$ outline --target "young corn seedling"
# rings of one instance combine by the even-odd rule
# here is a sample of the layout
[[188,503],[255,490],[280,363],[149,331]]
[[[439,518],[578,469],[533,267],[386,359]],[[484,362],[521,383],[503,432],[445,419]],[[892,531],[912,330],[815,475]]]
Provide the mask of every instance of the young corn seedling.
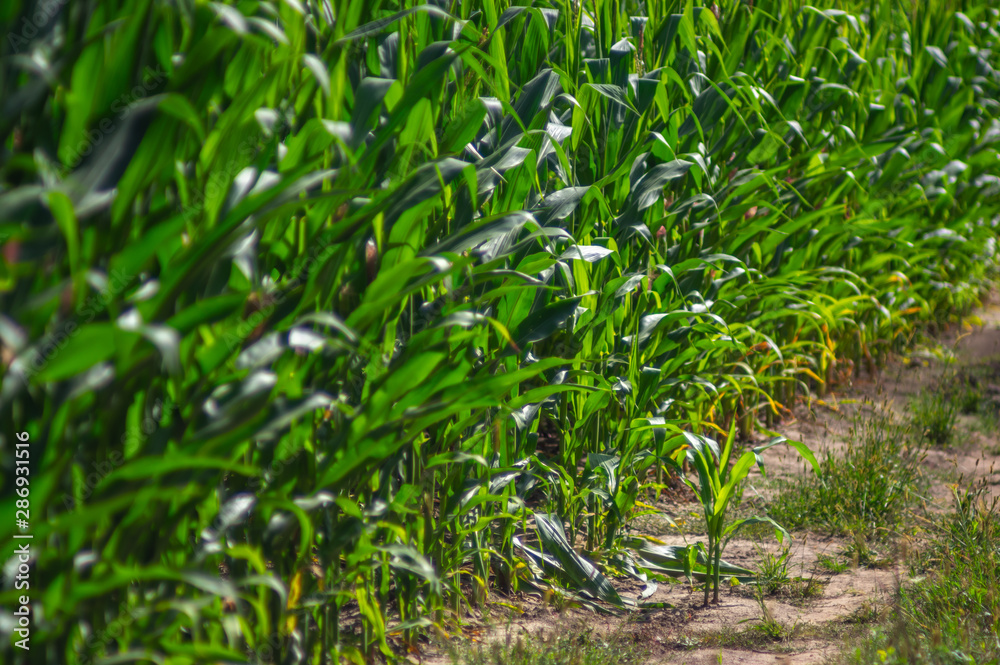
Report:
[[804,444],[781,437],[775,437],[765,445],[742,452],[734,464],[730,465],[734,452],[736,424],[734,419],[721,450],[716,441],[710,438],[685,432],[686,445],[680,447],[673,457],[676,464],[682,455],[697,474],[697,483],[687,474],[682,472],[682,479],[696,494],[704,512],[707,532],[708,575],[704,588],[704,604],[708,607],[711,593],[713,603],[718,603],[722,553],[727,543],[741,527],[751,524],[768,524],[774,527],[779,543],[790,537],[784,528],[769,517],[755,517],[740,519],[727,524],[726,519],[728,509],[732,500],[738,493],[755,463],[764,473],[764,466],[760,453],[773,446],[783,443],[790,444],[818,473],[818,464],[812,452]]
[[[26,432],[45,451],[31,456],[37,578],[66,581],[31,601],[47,620],[32,635],[32,660],[77,663],[141,652],[165,662],[179,649],[228,661],[244,660],[249,644],[274,650],[274,660],[391,661],[397,631],[409,648],[429,621],[441,627],[498,588],[583,589],[602,604],[618,604],[613,586],[595,582],[599,567],[609,576],[652,463],[686,455],[711,529],[713,576],[749,573],[720,563],[733,498],[759,457],[682,433],[728,432],[742,412],[747,436],[758,413],[772,423],[813,392],[831,391],[851,366],[873,373],[925,323],[963,317],[998,270],[1000,81],[1000,13],[985,2],[623,0],[506,2],[325,1],[49,3],[9,0],[0,9],[0,98],[0,500],[0,511],[14,512],[12,432]],[[104,626],[123,606],[140,610],[115,638]],[[646,552],[675,573],[680,551],[657,545]],[[880,504],[864,485],[843,489],[867,510]],[[18,650],[0,640],[0,662],[29,662]],[[704,580],[707,566],[689,549],[688,567]],[[13,521],[0,522],[0,542],[12,542]],[[190,622],[151,608],[189,609]],[[23,592],[5,589],[0,605],[13,604]],[[165,419],[157,403],[177,405]]]

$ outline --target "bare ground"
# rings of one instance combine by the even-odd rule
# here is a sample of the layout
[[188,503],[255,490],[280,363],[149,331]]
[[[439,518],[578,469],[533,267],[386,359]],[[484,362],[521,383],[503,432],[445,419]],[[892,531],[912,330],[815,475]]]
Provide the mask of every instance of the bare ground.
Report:
[[[762,599],[766,610],[749,586],[724,588],[717,606],[702,608],[702,592],[682,582],[661,585],[645,602],[662,603],[661,608],[624,615],[602,615],[580,609],[558,610],[534,597],[507,599],[487,616],[473,617],[468,636],[482,642],[581,630],[635,644],[648,654],[648,664],[675,663],[807,664],[828,662],[853,642],[889,603],[896,588],[906,578],[905,566],[895,563],[877,569],[852,566],[838,573],[817,566],[820,556],[834,557],[848,545],[843,540],[804,533],[794,533],[788,573],[799,580],[782,592]],[[942,333],[933,346],[918,349],[907,358],[896,359],[876,378],[861,377],[820,401],[797,407],[791,417],[774,428],[789,438],[806,442],[817,455],[826,449],[837,451],[844,443],[854,417],[860,409],[883,408],[903,419],[912,397],[935,387],[945,373],[959,366],[988,366],[988,379],[1000,384],[1000,304],[982,308],[971,324]],[[929,449],[923,465],[931,483],[926,502],[926,514],[944,514],[950,507],[952,482],[986,480],[993,495],[1000,494],[1000,474],[993,466],[1000,451],[1000,436],[996,430],[982,431],[969,415],[960,418],[953,446]],[[779,545],[766,539],[732,540],[723,554],[728,562],[756,569],[763,547],[777,553]],[[786,447],[774,447],[763,453],[769,478],[802,473],[802,461]],[[668,544],[684,545],[685,539],[698,540],[702,533],[680,534],[663,519],[648,518],[633,527]],[[659,506],[684,529],[685,519],[695,524],[700,505],[675,501]],[[751,476],[745,496],[771,491],[767,479]],[[641,587],[629,581],[614,580],[621,595],[635,597]],[[423,663],[449,663],[442,653],[426,653]],[[778,634],[765,632],[765,611],[779,628]],[[987,385],[987,392],[1000,403],[1000,386]],[[518,607],[522,613],[507,612],[509,606]]]

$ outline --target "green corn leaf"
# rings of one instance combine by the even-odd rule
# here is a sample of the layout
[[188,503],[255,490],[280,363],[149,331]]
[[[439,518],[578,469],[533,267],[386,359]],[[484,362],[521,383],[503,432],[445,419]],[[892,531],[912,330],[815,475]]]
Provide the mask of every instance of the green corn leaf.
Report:
[[592,563],[574,551],[566,539],[561,520],[556,515],[535,513],[534,516],[540,539],[546,551],[558,560],[572,582],[598,599],[618,607],[623,607],[623,603],[617,592],[607,579],[596,569]]

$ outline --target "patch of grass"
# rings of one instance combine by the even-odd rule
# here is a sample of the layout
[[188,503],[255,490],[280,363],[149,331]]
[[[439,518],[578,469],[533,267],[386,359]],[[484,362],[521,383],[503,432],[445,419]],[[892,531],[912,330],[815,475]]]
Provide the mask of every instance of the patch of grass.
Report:
[[791,631],[777,621],[760,620],[759,622],[745,628],[727,627],[716,630],[700,632],[694,635],[683,635],[677,638],[676,647],[683,650],[704,649],[719,649],[752,650],[780,653],[787,650],[787,646],[781,647],[791,636]]
[[885,617],[887,608],[883,605],[873,601],[867,600],[860,606],[844,619],[844,623],[851,624],[866,625],[875,623]]
[[743,631],[722,631],[718,636],[721,643],[712,646],[736,648],[756,648],[786,641],[790,639],[797,626],[788,627],[773,616],[765,601],[766,587],[759,584],[754,588],[754,596],[761,610],[761,616],[757,619],[747,619],[739,623],[755,622]]
[[749,630],[756,633],[766,642],[778,642],[783,641],[789,637],[789,631],[787,627],[772,618],[764,618],[758,623],[751,626]]
[[678,637],[675,643],[676,647],[683,650],[693,650],[702,646],[702,638],[684,634]]
[[961,389],[958,395],[957,405],[961,413],[965,415],[972,415],[980,413],[986,403],[985,396],[981,388],[975,385],[965,383],[961,385]]
[[822,596],[824,592],[825,582],[814,577],[804,578],[791,575],[789,570],[791,550],[788,545],[775,552],[769,551],[758,543],[754,543],[758,558],[756,578],[753,584],[738,587],[737,591],[740,595],[751,596],[760,599],[766,596],[776,596],[793,601],[803,601]]
[[835,574],[840,574],[850,569],[849,565],[841,560],[839,557],[820,554],[817,556],[816,567],[821,570]]
[[996,398],[997,387],[994,383],[994,378],[1000,365],[995,358],[973,365],[962,367],[948,383],[945,389],[962,414],[976,416],[978,421],[975,428],[987,435],[995,434],[1000,428],[1000,412]]
[[831,641],[840,641],[854,644],[871,630],[870,626],[856,622],[797,623],[790,627],[775,621],[769,622],[765,619],[754,625],[744,628],[740,628],[733,626],[679,636],[673,644],[679,650],[712,649],[751,650],[761,653],[780,654],[790,654],[800,650],[802,641],[816,640]]
[[772,552],[763,547],[758,543],[754,543],[758,555],[757,586],[765,594],[772,595],[793,581],[788,572],[788,561],[790,554],[790,546],[784,546],[779,553]]
[[909,406],[911,413],[911,418],[915,431],[922,435],[926,441],[933,445],[945,446],[951,443],[961,401],[956,403],[946,390],[938,390],[922,390],[918,396],[912,399]]
[[854,650],[846,655],[846,661],[854,663],[874,662],[925,665],[998,662],[1000,658],[1000,640],[996,637],[1000,631],[1000,505],[997,500],[984,500],[985,485],[959,490],[960,484],[954,487],[956,513],[942,522],[932,544],[911,562],[911,581],[901,586],[891,615]]
[[796,578],[785,590],[785,595],[790,598],[804,601],[821,597],[825,592],[827,582],[823,580],[812,577],[807,578]]
[[765,588],[759,590],[756,585],[742,585],[734,589],[734,593],[746,597],[769,596],[780,598],[788,604],[797,605],[824,596],[827,581],[814,577],[792,577],[774,590],[770,592]]
[[853,541],[846,545],[841,552],[841,556],[850,559],[854,568],[862,567],[869,568],[888,568],[896,561],[892,557],[883,555],[882,548],[876,549],[870,540],[860,531],[853,534]]
[[644,662],[648,653],[618,637],[602,637],[594,635],[591,629],[578,631],[543,633],[535,635],[519,635],[514,637],[508,632],[506,639],[488,644],[467,644],[451,651],[451,662],[455,665],[631,665]]
[[[838,453],[827,451],[820,461],[821,471],[820,475],[805,474],[793,480],[778,482],[779,491],[768,506],[769,515],[788,529],[810,528],[836,535],[852,535],[866,543],[883,539],[886,534],[901,527],[905,512],[915,494],[924,483],[919,466],[923,457],[923,442],[905,426],[895,422],[884,408],[858,414],[850,431],[846,447]],[[862,560],[866,553],[859,550]]]

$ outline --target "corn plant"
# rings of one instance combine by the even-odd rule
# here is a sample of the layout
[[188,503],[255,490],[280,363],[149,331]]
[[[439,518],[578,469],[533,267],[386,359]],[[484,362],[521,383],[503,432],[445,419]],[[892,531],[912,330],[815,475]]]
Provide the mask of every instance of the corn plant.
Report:
[[708,606],[711,591],[713,602],[718,603],[723,551],[728,541],[743,526],[754,524],[767,524],[773,527],[780,543],[790,536],[785,529],[768,516],[745,518],[726,523],[727,510],[735,497],[742,494],[741,487],[755,463],[764,473],[764,468],[760,453],[770,447],[784,443],[790,444],[818,473],[818,464],[812,452],[803,444],[777,436],[765,445],[744,451],[733,462],[736,424],[734,419],[721,448],[714,439],[689,433],[683,435],[685,442],[675,455],[683,457],[697,474],[697,483],[682,472],[682,480],[695,492],[703,509],[707,532],[707,578],[704,585],[704,605]]
[[[14,514],[13,431],[31,437],[33,569],[46,590],[31,594],[34,657],[71,664],[96,658],[308,662],[388,660],[417,647],[420,630],[458,624],[467,606],[526,591],[603,608],[640,603],[615,592],[615,576],[643,573],[644,550],[676,573],[677,553],[631,547],[626,527],[675,464],[681,436],[706,472],[717,579],[727,503],[752,462],[729,463],[739,439],[766,433],[800,401],[824,398],[860,371],[875,373],[923,327],[965,316],[996,274],[998,214],[998,12],[986,3],[805,2],[676,0],[571,2],[286,0],[66,3],[14,0],[0,6],[0,244],[0,512]],[[7,650],[8,622],[0,622],[5,662],[25,655]],[[20,594],[4,582],[0,604],[11,607]],[[11,543],[12,522],[0,522],[0,542]]]

